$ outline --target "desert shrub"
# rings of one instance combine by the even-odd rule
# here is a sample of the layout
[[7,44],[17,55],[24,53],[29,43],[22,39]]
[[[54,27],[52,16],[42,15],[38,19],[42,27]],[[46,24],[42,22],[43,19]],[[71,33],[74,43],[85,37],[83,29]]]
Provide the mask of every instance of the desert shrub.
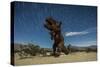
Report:
[[35,56],[38,52],[39,54],[40,47],[37,45],[28,44],[29,50],[29,54],[33,56]]
[[41,48],[40,50],[40,54],[43,54],[41,55],[46,56],[46,52],[48,52],[44,49],[46,48]]
[[89,52],[97,52],[97,49],[93,49],[88,47],[86,50],[87,54]]
[[15,48],[14,53],[16,53],[20,52],[17,48],[16,50]]
[[39,53],[40,47],[37,45],[35,45],[30,43],[26,45],[20,45],[20,49],[19,53],[18,53],[21,58],[26,56],[30,56],[28,55],[32,56],[36,56],[37,53]]

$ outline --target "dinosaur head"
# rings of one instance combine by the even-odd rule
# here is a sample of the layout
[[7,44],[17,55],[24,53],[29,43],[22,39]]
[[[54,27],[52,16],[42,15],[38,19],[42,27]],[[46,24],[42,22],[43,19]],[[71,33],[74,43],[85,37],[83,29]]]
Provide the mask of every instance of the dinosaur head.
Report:
[[45,21],[47,22],[44,24],[44,27],[51,31],[58,31],[60,29],[59,25],[56,20],[55,21],[52,17],[48,17],[48,19],[47,17]]

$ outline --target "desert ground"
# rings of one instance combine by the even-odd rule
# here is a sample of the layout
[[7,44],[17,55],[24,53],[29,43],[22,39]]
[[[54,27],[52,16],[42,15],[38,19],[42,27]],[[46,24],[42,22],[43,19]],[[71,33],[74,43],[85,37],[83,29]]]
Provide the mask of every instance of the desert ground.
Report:
[[88,52],[90,53],[82,52],[75,52],[77,53],[73,53],[66,55],[62,54],[60,57],[56,57],[50,56],[44,57],[38,56],[30,57],[22,59],[20,59],[18,55],[15,55],[15,64],[16,66],[23,65],[30,65],[43,64],[48,64],[61,63],[65,63],[78,62],[91,61],[96,61],[97,59],[97,53],[95,52]]

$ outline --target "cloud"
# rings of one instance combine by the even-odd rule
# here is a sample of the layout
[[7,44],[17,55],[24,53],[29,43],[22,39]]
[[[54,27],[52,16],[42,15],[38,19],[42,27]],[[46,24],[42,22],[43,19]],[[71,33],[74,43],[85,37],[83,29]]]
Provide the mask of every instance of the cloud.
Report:
[[82,31],[84,32],[66,32],[65,36],[66,35],[67,36],[71,36],[80,35],[84,35],[90,33],[88,32]]
[[81,35],[85,35],[89,33],[93,32],[97,29],[95,28],[90,28],[83,31],[77,32],[67,32],[66,31],[65,36],[69,37],[67,36],[72,36]]

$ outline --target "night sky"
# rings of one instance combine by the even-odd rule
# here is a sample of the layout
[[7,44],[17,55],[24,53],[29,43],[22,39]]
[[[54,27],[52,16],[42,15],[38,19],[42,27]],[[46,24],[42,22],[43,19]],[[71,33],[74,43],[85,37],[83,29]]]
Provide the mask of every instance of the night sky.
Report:
[[83,46],[96,45],[96,41],[97,27],[97,8],[94,6],[81,6],[69,5],[65,5],[49,4],[34,3],[28,2],[15,2],[14,17],[14,42],[17,43],[33,43],[38,45],[42,47],[52,47],[53,42],[50,38],[50,36],[47,29],[45,29],[43,25],[45,22],[46,17],[50,16],[54,18],[56,20],[60,22],[61,20],[62,24],[62,28],[61,26],[62,34],[64,37],[65,46],[66,45],[71,44],[75,46]]

